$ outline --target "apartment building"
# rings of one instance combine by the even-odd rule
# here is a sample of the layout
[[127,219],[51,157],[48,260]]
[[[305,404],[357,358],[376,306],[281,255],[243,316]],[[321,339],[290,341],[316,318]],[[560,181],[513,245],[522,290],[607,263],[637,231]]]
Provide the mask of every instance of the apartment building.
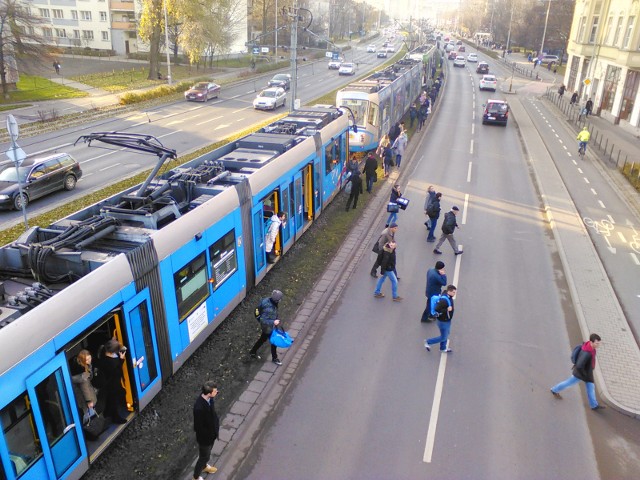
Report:
[[581,101],[591,98],[594,103],[594,113],[635,134],[640,134],[640,30],[638,21],[640,17],[640,3],[636,0],[581,0],[576,3],[567,52],[569,56],[564,81],[569,91],[578,91]]

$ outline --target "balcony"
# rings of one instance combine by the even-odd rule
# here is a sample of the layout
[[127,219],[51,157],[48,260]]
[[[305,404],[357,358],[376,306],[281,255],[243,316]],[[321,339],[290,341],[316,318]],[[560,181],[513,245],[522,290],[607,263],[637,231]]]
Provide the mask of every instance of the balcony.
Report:
[[113,0],[111,1],[110,2],[110,7],[109,7],[111,11],[122,11],[133,12],[134,10],[134,2],[132,1],[128,1],[124,0],[118,1]]
[[131,30],[135,31],[136,29],[136,23],[131,21],[112,21],[111,24],[111,28],[117,30]]

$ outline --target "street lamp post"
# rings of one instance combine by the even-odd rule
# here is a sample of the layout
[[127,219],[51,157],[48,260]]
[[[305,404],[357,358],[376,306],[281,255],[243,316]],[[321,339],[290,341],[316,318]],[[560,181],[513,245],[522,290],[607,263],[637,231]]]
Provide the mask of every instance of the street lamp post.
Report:
[[548,20],[550,9],[551,0],[548,0],[548,4],[546,12],[545,21],[544,27],[539,55],[544,55],[544,44],[546,33],[548,22]]
[[275,55],[276,63],[278,60],[278,13],[279,15],[278,8],[278,0],[275,0]]
[[170,59],[169,40],[168,27],[169,29],[168,23],[167,4],[167,0],[164,0],[163,3],[164,16],[165,30],[165,45],[167,64],[167,77],[168,85],[172,85],[171,70]]

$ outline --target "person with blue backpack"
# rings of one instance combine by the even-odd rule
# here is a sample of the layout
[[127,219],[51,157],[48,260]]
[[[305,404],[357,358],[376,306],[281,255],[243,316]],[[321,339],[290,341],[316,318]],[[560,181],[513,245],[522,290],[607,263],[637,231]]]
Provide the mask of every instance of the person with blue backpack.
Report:
[[430,338],[425,341],[425,349],[430,352],[433,344],[440,343],[440,353],[453,353],[452,349],[448,348],[447,343],[451,327],[451,323],[454,313],[454,297],[458,289],[453,285],[448,285],[445,293],[440,296],[433,309],[433,313],[437,321],[437,325],[440,332],[439,336]]
[[443,287],[447,285],[447,278],[445,270],[445,264],[441,261],[437,261],[434,268],[428,269],[426,276],[426,290],[427,304],[421,318],[421,322],[426,322],[435,320],[431,310],[431,299],[434,297],[440,297]]

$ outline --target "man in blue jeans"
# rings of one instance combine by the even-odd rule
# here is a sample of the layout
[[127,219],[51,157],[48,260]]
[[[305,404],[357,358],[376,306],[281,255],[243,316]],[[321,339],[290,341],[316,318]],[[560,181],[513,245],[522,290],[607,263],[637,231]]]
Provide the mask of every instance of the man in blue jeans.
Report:
[[560,399],[562,398],[559,392],[582,381],[584,381],[590,408],[595,411],[606,407],[598,404],[595,393],[595,387],[593,373],[596,362],[596,349],[601,345],[601,337],[597,334],[591,334],[589,340],[583,344],[575,360],[575,364],[573,367],[572,376],[566,380],[557,384],[550,389],[555,398]]
[[446,295],[443,295],[436,305],[435,309],[437,316],[437,325],[440,332],[440,336],[431,338],[425,340],[425,348],[427,351],[431,351],[431,345],[438,343],[440,344],[440,353],[452,353],[452,349],[448,348],[447,343],[450,332],[451,323],[454,313],[454,298],[458,289],[453,285],[448,285],[446,291]]

